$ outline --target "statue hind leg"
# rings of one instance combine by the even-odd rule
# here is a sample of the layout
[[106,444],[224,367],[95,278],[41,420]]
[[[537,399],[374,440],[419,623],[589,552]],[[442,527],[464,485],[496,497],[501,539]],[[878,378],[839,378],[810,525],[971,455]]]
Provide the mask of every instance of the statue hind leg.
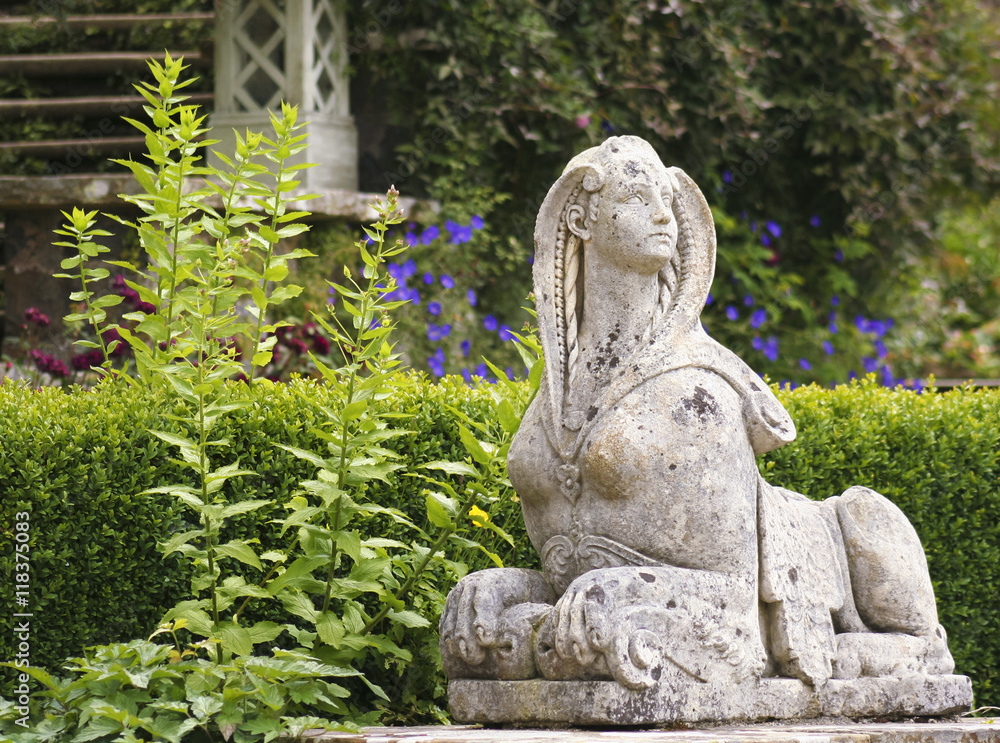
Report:
[[924,552],[916,531],[900,509],[883,496],[865,487],[852,487],[834,500],[849,571],[852,593],[858,615],[871,632],[848,632],[837,636],[838,651],[834,664],[834,675],[841,678],[863,676],[902,675],[911,673],[948,674],[954,670],[954,662],[947,646],[946,634],[939,623],[933,589]]

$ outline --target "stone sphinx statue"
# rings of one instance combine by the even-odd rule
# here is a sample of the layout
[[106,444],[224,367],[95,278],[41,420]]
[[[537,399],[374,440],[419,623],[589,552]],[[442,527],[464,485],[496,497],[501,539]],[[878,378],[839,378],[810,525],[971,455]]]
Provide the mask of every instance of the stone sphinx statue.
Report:
[[465,576],[449,595],[441,624],[441,649],[453,713],[462,722],[639,723],[829,715],[944,714],[971,704],[969,679],[955,675],[920,541],[903,513],[883,496],[861,486],[819,503],[764,481],[754,458],[794,440],[794,422],[772,392],[741,359],[706,335],[699,318],[713,279],[716,243],[711,212],[697,185],[679,168],[666,168],[648,143],[636,137],[615,137],[573,158],[540,207],[535,233],[534,289],[546,364],[541,386],[508,453],[509,476],[521,500],[528,535],[542,558],[543,572],[505,567]]

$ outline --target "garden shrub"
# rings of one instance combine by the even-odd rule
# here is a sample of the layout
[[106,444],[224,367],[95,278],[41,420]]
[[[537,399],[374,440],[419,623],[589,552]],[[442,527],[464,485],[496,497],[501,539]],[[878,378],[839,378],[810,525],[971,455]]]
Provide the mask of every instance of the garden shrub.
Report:
[[[160,555],[155,544],[182,526],[183,516],[170,496],[136,494],[179,477],[170,448],[147,430],[173,430],[173,404],[162,390],[104,384],[92,391],[27,388],[5,383],[0,390],[0,490],[3,494],[4,528],[10,530],[15,510],[32,512],[32,663],[55,670],[66,656],[79,654],[84,646],[149,635],[165,611],[186,593],[188,564]],[[994,392],[963,390],[945,394],[887,391],[868,381],[831,390],[809,387],[779,393],[799,427],[798,441],[758,460],[768,480],[817,498],[838,494],[855,483],[872,487],[896,502],[912,521],[924,544],[944,626],[960,673],[971,675],[979,705],[1000,703],[1000,639],[994,587],[1000,579],[1000,493],[1000,396]],[[219,422],[218,436],[230,439],[230,449],[219,456],[219,465],[237,461],[259,476],[230,480],[225,487],[228,502],[266,498],[274,504],[237,520],[227,538],[260,539],[260,551],[278,543],[273,519],[284,517],[283,505],[314,468],[279,446],[324,450],[314,428],[322,422],[321,406],[330,404],[330,388],[305,379],[285,385],[236,387],[251,403]],[[379,501],[401,509],[419,523],[424,521],[424,481],[412,476],[419,464],[435,460],[460,461],[467,456],[458,433],[459,414],[490,428],[497,428],[500,400],[513,395],[515,409],[527,401],[528,385],[470,387],[454,377],[434,385],[422,374],[397,376],[392,394],[378,404],[381,410],[407,414],[406,435],[388,443],[405,465],[378,494]],[[427,714],[427,701],[443,704],[444,684],[433,626],[412,629],[406,639],[415,659],[400,677],[372,677],[394,699],[397,719],[415,719],[415,711]],[[537,558],[526,536],[515,496],[506,483],[498,483],[491,518],[513,536],[514,549],[498,538],[490,547],[507,565],[537,567]],[[427,574],[443,595],[462,571],[492,566],[482,550],[449,555],[453,569]],[[0,617],[0,656],[11,657],[11,617]],[[12,539],[0,545],[0,574],[12,574]],[[441,607],[423,606],[433,620]],[[386,536],[406,537],[387,526]]]
[[[79,655],[86,646],[149,636],[168,608],[187,595],[191,574],[187,561],[162,556],[156,546],[175,532],[193,527],[174,497],[139,492],[183,480],[171,447],[148,431],[157,430],[185,434],[173,417],[180,412],[176,398],[164,388],[104,383],[91,390],[51,388],[35,390],[16,384],[0,384],[0,473],[4,530],[12,529],[14,512],[31,512],[32,664],[56,671],[65,657]],[[222,491],[227,502],[267,499],[273,504],[232,522],[223,539],[260,539],[259,552],[284,546],[273,520],[285,517],[285,506],[302,481],[312,478],[316,468],[283,449],[282,445],[323,452],[326,444],[316,433],[324,419],[320,408],[338,403],[330,387],[308,379],[284,385],[233,383],[230,393],[250,403],[220,420],[212,434],[230,442],[212,460],[220,466],[237,462],[258,476],[230,479]],[[411,433],[385,443],[403,457],[404,472],[414,472],[417,465],[435,460],[460,461],[465,458],[454,411],[490,425],[497,417],[500,389],[489,384],[474,389],[455,377],[435,386],[422,375],[398,375],[391,396],[377,405],[382,411],[409,415],[401,426]],[[425,523],[424,480],[394,473],[378,493],[379,501],[402,509],[417,523]],[[501,482],[491,517],[500,526],[523,530],[513,492]],[[438,668],[434,628],[413,630],[410,640],[424,656],[414,674]],[[517,539],[517,555],[496,535],[486,534],[480,540],[512,565],[528,560],[526,539]],[[480,551],[471,549],[449,557],[476,570],[494,564]],[[12,657],[11,616],[0,619],[0,657]],[[0,572],[13,575],[13,540],[5,539],[0,547]],[[403,687],[420,680],[384,680],[394,700],[415,695]],[[248,619],[290,620],[273,608],[247,611]],[[405,531],[387,520],[385,536],[408,540]],[[434,576],[444,594],[457,576]],[[13,606],[13,582],[6,582],[5,600]],[[528,387],[516,387],[525,403]]]

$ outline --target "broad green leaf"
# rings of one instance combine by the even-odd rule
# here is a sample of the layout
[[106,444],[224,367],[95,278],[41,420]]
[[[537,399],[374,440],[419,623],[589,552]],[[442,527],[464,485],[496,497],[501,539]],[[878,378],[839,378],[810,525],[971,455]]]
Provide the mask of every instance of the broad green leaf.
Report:
[[236,655],[242,656],[251,655],[253,651],[253,642],[251,634],[247,629],[230,622],[219,627],[218,635],[224,649],[229,651]]
[[457,516],[458,509],[454,500],[442,494],[428,491],[426,498],[426,505],[428,520],[435,526],[440,528],[455,529],[454,517]]
[[217,553],[222,556],[232,558],[263,571],[263,567],[260,562],[258,557],[254,550],[246,544],[237,540],[231,540],[230,542],[216,547]]
[[315,556],[301,557],[296,559],[283,574],[271,580],[266,587],[269,592],[274,595],[285,586],[291,584],[296,580],[305,577],[310,577],[313,570],[329,562],[329,555],[313,555]]
[[465,426],[458,424],[460,436],[462,443],[474,461],[484,465],[489,463],[491,459],[490,455],[484,450],[482,445]]
[[228,518],[232,516],[250,512],[256,510],[265,506],[272,505],[273,501],[269,500],[253,500],[234,503],[227,506],[222,510],[221,517]]
[[477,478],[481,475],[478,470],[470,464],[463,462],[453,462],[437,460],[420,465],[420,468],[441,470],[449,474],[467,476]]
[[416,612],[408,610],[400,611],[390,610],[387,615],[390,620],[409,628],[416,628],[429,627],[431,622]]
[[316,620],[315,624],[317,633],[322,641],[334,648],[339,648],[343,639],[345,632],[343,622],[330,611],[327,611],[320,614]]

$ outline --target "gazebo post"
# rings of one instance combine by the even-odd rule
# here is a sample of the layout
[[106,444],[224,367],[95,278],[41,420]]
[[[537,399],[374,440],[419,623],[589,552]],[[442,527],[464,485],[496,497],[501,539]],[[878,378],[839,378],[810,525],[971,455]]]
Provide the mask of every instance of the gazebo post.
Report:
[[339,0],[227,0],[218,6],[215,63],[216,85],[215,110],[211,118],[213,137],[221,141],[214,147],[227,154],[236,148],[233,130],[270,131],[268,110],[278,110],[282,101],[299,106],[299,122],[307,122],[301,133],[308,134],[308,147],[294,161],[320,163],[320,167],[300,171],[302,186],[311,191],[358,190],[357,133],[349,108],[348,52],[345,9]]

